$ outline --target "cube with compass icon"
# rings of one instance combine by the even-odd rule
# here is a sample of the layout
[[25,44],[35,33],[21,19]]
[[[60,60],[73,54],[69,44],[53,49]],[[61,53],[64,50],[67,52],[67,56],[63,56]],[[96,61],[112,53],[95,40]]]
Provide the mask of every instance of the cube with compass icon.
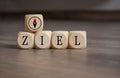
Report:
[[42,31],[43,29],[43,18],[42,14],[28,14],[26,15],[25,16],[25,30],[29,32],[31,32]]

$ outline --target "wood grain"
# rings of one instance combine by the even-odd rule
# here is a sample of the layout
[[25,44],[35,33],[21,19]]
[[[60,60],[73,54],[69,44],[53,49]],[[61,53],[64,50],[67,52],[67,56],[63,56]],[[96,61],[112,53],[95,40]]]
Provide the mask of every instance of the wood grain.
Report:
[[41,50],[37,49],[25,50],[19,49],[16,44],[16,39],[18,31],[20,31],[24,30],[24,25],[23,18],[20,18],[16,20],[15,19],[5,18],[1,18],[0,21],[0,72],[0,78],[81,78],[120,78],[120,22],[89,22],[73,21],[45,20],[45,28],[43,29],[50,30],[86,30],[88,34],[88,47],[85,49],[67,49],[61,50],[53,49]]

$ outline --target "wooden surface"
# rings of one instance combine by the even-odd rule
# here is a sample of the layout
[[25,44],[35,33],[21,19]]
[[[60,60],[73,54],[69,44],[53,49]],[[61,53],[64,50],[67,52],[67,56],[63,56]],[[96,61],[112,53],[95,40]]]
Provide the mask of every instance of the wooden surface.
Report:
[[45,20],[45,25],[44,29],[49,30],[86,30],[88,34],[88,47],[85,49],[65,49],[61,50],[53,49],[48,49],[44,50],[34,49],[26,50],[18,49],[16,43],[16,39],[18,31],[23,31],[24,29],[24,18],[15,18],[17,19],[10,18],[6,18],[2,17],[1,19],[0,17],[0,78],[120,78],[120,22],[84,22],[78,21],[54,20]]

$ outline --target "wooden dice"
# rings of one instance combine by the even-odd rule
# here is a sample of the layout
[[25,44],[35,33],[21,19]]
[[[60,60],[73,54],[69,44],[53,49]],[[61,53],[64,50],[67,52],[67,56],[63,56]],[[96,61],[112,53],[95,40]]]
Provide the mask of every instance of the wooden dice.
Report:
[[52,34],[52,43],[51,41],[52,45],[52,48],[62,49],[67,48],[68,44],[68,31],[54,31]]
[[43,16],[40,14],[28,14],[26,15],[25,16],[25,30],[29,32],[33,32],[40,31],[43,29]]
[[34,34],[33,33],[25,32],[19,32],[18,35],[17,39],[18,47],[21,48],[28,49],[29,48],[33,48],[34,46]]
[[33,48],[33,47],[41,49],[45,49],[52,48],[58,49],[73,48],[86,48],[87,46],[86,31],[69,31],[71,32],[65,31],[52,31],[54,32],[48,31],[39,31],[35,33],[23,32],[19,32],[18,35],[18,40],[17,38],[18,46],[21,48]]
[[50,31],[37,31],[39,32],[35,33],[35,47],[38,48],[45,49],[50,48],[51,44],[51,36],[52,32]]
[[43,16],[40,14],[28,14],[26,15],[25,16],[25,31],[27,32],[19,32],[18,35],[17,40],[18,46],[19,48],[28,49],[34,48],[43,49],[53,48],[58,49],[75,48],[73,49],[80,48],[86,48],[87,46],[87,36],[86,31],[55,31],[51,32],[53,31],[49,31],[47,30],[43,31]]
[[69,48],[86,48],[87,44],[86,46],[86,40],[87,42],[86,37],[86,31],[70,31],[69,36]]

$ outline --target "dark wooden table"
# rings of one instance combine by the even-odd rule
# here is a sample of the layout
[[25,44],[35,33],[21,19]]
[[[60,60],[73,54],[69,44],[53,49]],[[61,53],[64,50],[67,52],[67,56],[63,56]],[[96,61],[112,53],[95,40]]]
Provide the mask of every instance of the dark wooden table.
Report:
[[44,30],[86,30],[88,35],[87,38],[88,47],[85,49],[62,49],[64,50],[50,49],[43,50],[37,49],[32,49],[28,50],[18,49],[16,44],[16,40],[17,34],[20,31],[24,31],[24,19],[22,18],[7,18],[1,17],[0,20],[0,78],[120,78],[120,22],[92,22],[94,21],[88,22],[84,22],[76,20],[68,20],[70,21],[64,20],[45,20]]

